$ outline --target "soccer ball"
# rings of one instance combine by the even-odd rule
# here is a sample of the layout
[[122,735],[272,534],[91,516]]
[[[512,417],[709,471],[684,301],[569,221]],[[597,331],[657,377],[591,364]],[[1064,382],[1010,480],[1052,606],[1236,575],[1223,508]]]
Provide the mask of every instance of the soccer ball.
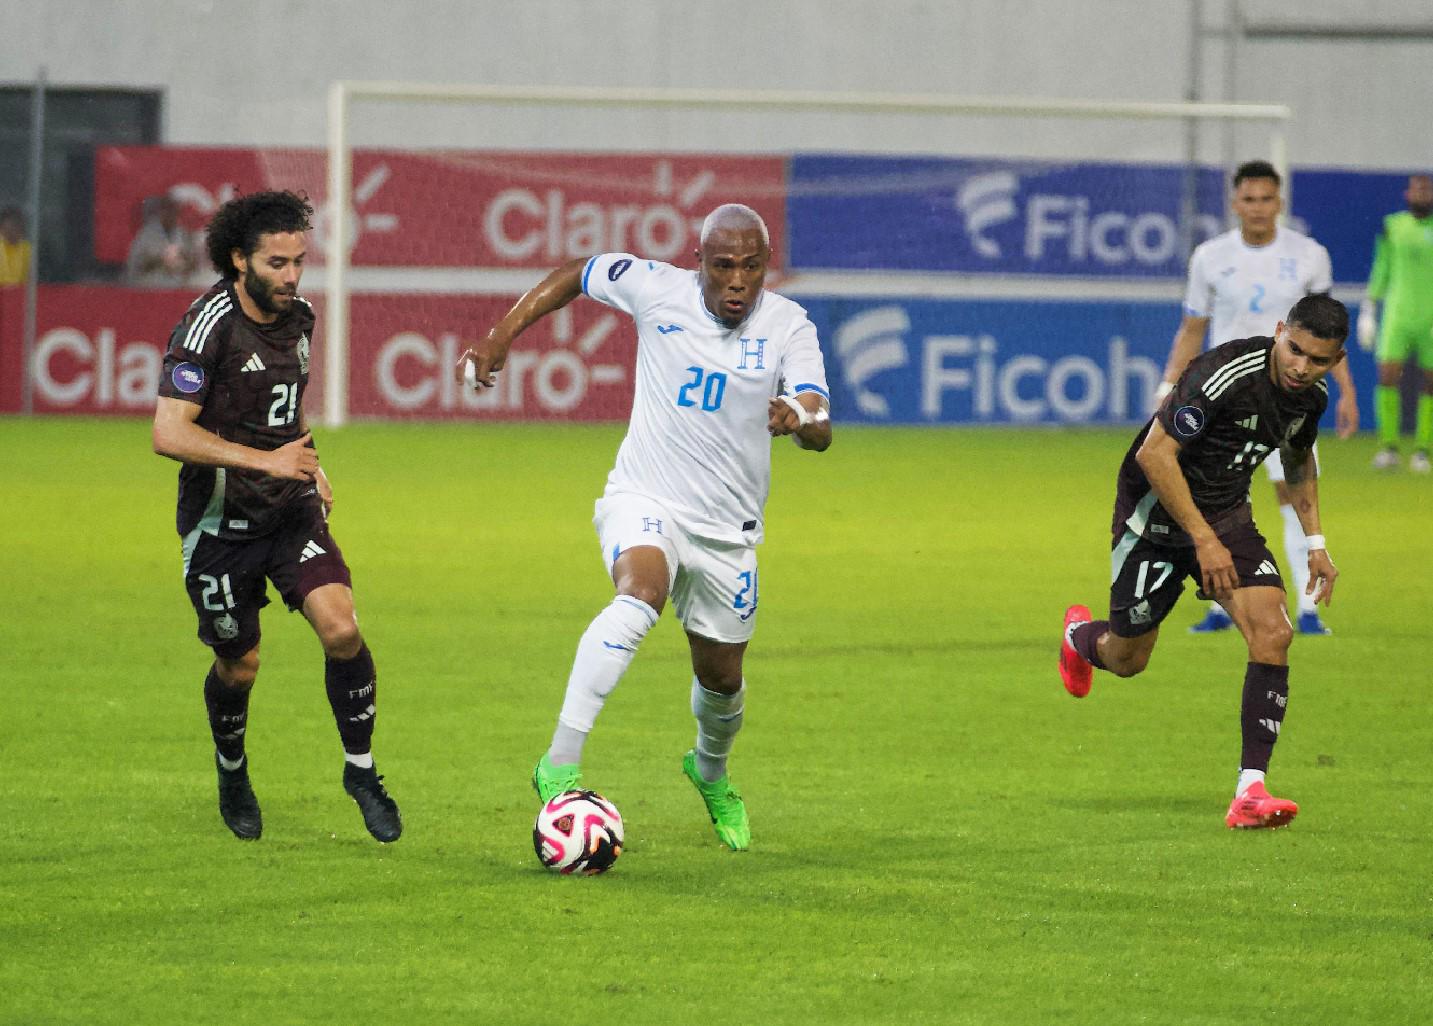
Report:
[[563,874],[595,875],[609,870],[621,853],[624,837],[622,818],[613,804],[595,792],[588,790],[569,790],[554,797],[539,811],[533,830],[534,850],[544,866]]

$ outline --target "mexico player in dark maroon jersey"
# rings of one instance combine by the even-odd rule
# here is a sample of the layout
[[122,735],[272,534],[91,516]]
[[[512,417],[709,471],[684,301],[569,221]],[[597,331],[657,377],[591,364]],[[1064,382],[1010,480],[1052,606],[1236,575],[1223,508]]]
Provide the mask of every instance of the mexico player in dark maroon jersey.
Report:
[[1120,469],[1115,509],[1109,619],[1094,621],[1088,608],[1078,604],[1067,609],[1059,668],[1066,689],[1077,698],[1089,692],[1094,667],[1128,678],[1146,669],[1162,624],[1192,576],[1199,584],[1199,595],[1220,601],[1244,636],[1249,651],[1241,707],[1242,750],[1239,777],[1225,824],[1239,828],[1282,827],[1298,813],[1296,803],[1269,795],[1264,780],[1288,700],[1288,651],[1293,636],[1278,565],[1254,523],[1248,497],[1252,472],[1272,451],[1279,450],[1297,515],[1309,542],[1309,593],[1327,605],[1338,573],[1328,555],[1321,529],[1313,445],[1329,396],[1323,379],[1343,358],[1349,318],[1342,304],[1325,295],[1309,295],[1295,304],[1273,335],[1229,342],[1192,360],[1167,399],[1132,443]]
[[298,293],[312,209],[304,199],[289,192],[265,192],[235,199],[219,208],[208,228],[208,255],[222,279],[192,305],[171,335],[164,363],[153,430],[154,452],[180,462],[177,528],[181,536],[186,588],[198,617],[198,636],[215,654],[203,689],[216,750],[220,812],[227,826],[241,839],[257,839],[262,831],[261,811],[249,781],[245,742],[250,693],[259,669],[260,609],[267,604],[266,581],[271,581],[289,609],[302,611],[323,645],[327,691],[345,754],[342,785],[359,807],[370,834],[387,843],[401,834],[400,812],[380,781],[371,752],[376,692],[375,665],[356,623],[350,573],[326,522],[333,498],[304,419],[302,400],[308,380],[313,311]]

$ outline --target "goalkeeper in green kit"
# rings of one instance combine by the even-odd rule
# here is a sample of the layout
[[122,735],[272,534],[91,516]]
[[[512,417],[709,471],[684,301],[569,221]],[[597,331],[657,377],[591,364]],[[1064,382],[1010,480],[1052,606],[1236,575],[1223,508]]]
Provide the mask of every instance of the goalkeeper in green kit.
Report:
[[[1414,448],[1408,467],[1413,471],[1427,473],[1430,469],[1429,453],[1433,445],[1433,175],[1413,175],[1405,194],[1408,210],[1387,216],[1375,244],[1374,259],[1366,296],[1358,320],[1358,341],[1363,349],[1375,352],[1379,378],[1375,392],[1375,410],[1379,447],[1373,465],[1382,470],[1399,466],[1399,438],[1402,414],[1399,383],[1405,363],[1415,354],[1422,374],[1422,386],[1417,409]],[[1381,330],[1378,322],[1377,303],[1384,302]]]

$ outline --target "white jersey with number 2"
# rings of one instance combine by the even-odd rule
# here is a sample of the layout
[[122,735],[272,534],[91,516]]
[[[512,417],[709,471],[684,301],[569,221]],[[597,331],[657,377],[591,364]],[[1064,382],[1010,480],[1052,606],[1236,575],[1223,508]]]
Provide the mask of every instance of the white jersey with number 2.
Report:
[[583,270],[582,291],[589,297],[634,317],[638,339],[635,393],[629,426],[604,493],[629,492],[658,499],[684,520],[686,529],[699,537],[737,544],[755,544],[761,540],[763,511],[769,491],[772,441],[767,431],[769,398],[783,391],[792,395],[813,391],[830,399],[815,327],[798,303],[763,290],[745,321],[729,329],[706,309],[697,272],[619,252],[594,256]]
[[1184,312],[1188,316],[1212,318],[1205,348],[1212,348],[1230,340],[1258,336],[1272,336],[1277,325],[1297,301],[1310,294],[1328,292],[1331,287],[1331,263],[1326,249],[1311,238],[1280,225],[1272,242],[1258,248],[1245,242],[1237,228],[1198,245],[1191,258]]

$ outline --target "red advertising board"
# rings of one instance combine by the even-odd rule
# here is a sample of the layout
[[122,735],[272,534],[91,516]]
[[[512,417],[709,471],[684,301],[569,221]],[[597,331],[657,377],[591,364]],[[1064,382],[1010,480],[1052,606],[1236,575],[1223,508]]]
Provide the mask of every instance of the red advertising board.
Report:
[[[635,334],[630,320],[588,299],[579,301],[541,321],[522,335],[495,387],[476,394],[454,381],[453,368],[462,349],[508,310],[517,296],[373,294],[353,298],[349,412],[354,417],[474,420],[623,420],[630,410],[635,364]],[[41,286],[38,292],[36,345],[31,362],[34,413],[148,414],[152,409],[169,332],[196,296],[194,292],[136,290],[111,286]],[[0,412],[18,412],[22,405],[21,345],[24,303],[22,289],[0,289]],[[314,367],[304,407],[315,421],[322,411],[323,303],[314,302],[319,315]]]
[[[599,252],[618,251],[684,264],[696,248],[702,219],[714,206],[726,202],[746,202],[766,218],[778,260],[784,252],[786,162],[771,156],[664,154],[603,154],[358,150],[353,156],[354,265],[420,268],[542,268]],[[327,189],[326,154],[321,150],[157,147],[103,147],[97,150],[95,173],[95,248],[99,261],[121,263],[138,226],[143,199],[167,192],[178,200],[188,225],[199,229],[221,203],[238,194],[283,187],[306,193],[320,212],[312,255],[321,262],[325,238],[322,211]]]
[[511,309],[515,296],[365,296],[354,297],[351,314],[350,413],[355,416],[498,420],[622,420],[630,411],[635,365],[635,330],[629,319],[588,299],[580,300],[538,322],[520,337],[494,387],[476,393],[455,380],[453,369],[464,348]]

